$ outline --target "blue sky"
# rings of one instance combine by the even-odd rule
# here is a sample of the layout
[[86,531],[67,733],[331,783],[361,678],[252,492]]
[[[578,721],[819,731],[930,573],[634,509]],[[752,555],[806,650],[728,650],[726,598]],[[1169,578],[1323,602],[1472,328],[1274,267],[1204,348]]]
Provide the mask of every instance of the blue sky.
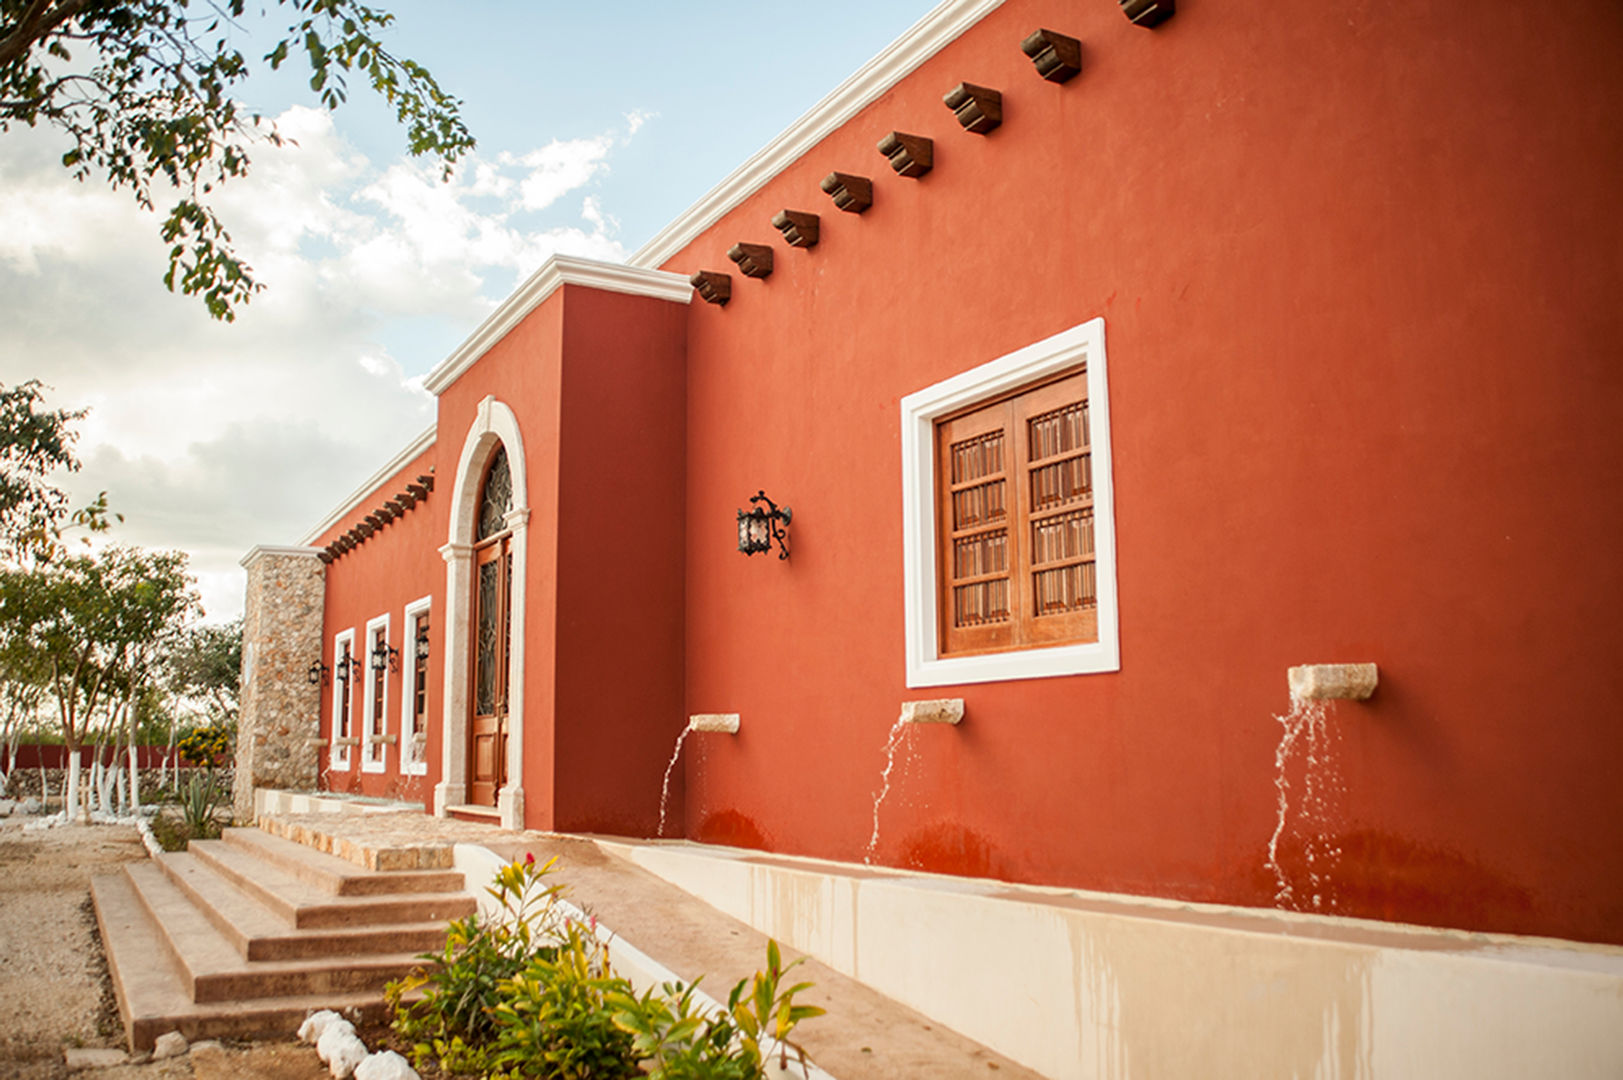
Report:
[[[236,561],[255,543],[292,543],[432,419],[432,402],[419,380],[553,251],[622,260],[931,9],[927,2],[832,0],[824,3],[590,4],[407,0],[394,4],[393,50],[424,63],[463,106],[480,147],[450,185],[441,185],[432,164],[406,159],[404,138],[385,109],[357,86],[349,103],[330,116],[318,112],[296,69],[251,80],[242,96],[298,140],[297,148],[258,150],[250,177],[225,187],[218,207],[267,289],[229,326],[209,322],[197,301],[166,294],[155,220],[101,185],[73,183],[60,168],[61,138],[44,129],[0,137],[0,383],[38,377],[54,387],[52,405],[90,408],[78,449],[86,467],[66,483],[82,499],[104,489],[125,518],[115,540],[189,551],[211,620],[239,612],[243,581]],[[245,25],[243,51],[256,59],[269,47],[259,35],[287,19],[273,6],[261,25]]]

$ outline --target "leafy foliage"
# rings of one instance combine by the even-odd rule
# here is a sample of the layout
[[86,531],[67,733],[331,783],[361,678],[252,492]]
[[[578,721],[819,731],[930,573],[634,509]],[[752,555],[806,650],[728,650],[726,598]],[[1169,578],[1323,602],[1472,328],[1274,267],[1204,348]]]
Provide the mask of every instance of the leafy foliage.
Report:
[[29,380],[9,388],[0,383],[0,555],[15,563],[30,558],[43,561],[61,553],[61,537],[65,524],[81,525],[94,532],[107,528],[109,515],[104,492],[92,505],[70,513],[68,494],[45,480],[54,471],[77,471],[81,465],[71,449],[78,436],[71,425],[86,415],[87,410],[41,409],[45,387],[37,380]]
[[[232,247],[231,237],[206,200],[215,186],[249,171],[248,145],[257,140],[282,143],[274,125],[246,110],[232,97],[253,66],[233,41],[247,0],[224,0],[194,9],[187,0],[0,0],[0,132],[15,124],[50,124],[74,142],[62,162],[80,180],[98,172],[116,189],[129,190],[140,207],[153,211],[165,186],[178,193],[159,229],[170,248],[166,287],[200,297],[213,317],[229,321],[261,286]],[[352,75],[393,106],[412,153],[440,155],[446,169],[475,144],[459,116],[459,105],[420,64],[389,52],[381,37],[394,16],[354,0],[277,0],[293,21],[261,59],[273,71],[297,55],[310,71],[309,86],[325,108],[335,108],[346,100]]]
[[669,983],[640,995],[610,967],[607,946],[598,940],[595,923],[566,918],[561,886],[543,881],[555,869],[556,859],[539,866],[529,856],[502,869],[487,892],[501,903],[502,918],[483,923],[475,916],[452,923],[443,952],[424,954],[430,965],[387,988],[395,1030],[412,1041],[419,1066],[432,1057],[446,1073],[501,1079],[595,1080],[646,1075],[657,1080],[764,1080],[772,1055],[787,1070],[792,1052],[807,1073],[804,1051],[791,1038],[798,1024],[825,1011],[794,1000],[812,984],[784,985],[784,976],[803,960],[784,965],[776,941],[768,941],[766,968],[735,985],[724,1008],[701,1002],[695,984]]
[[208,711],[216,725],[229,725],[237,719],[239,705],[242,656],[242,621],[240,617],[224,625],[197,624],[189,627],[167,656],[170,688],[181,696],[206,702]]
[[578,923],[568,922],[560,945],[534,957],[521,972],[501,984],[501,996],[490,1013],[497,1029],[496,1045],[490,1057],[493,1077],[512,1080],[535,1076],[555,1080],[619,1080],[640,1075],[631,1034],[616,1025],[607,1004],[609,996],[630,993],[631,984],[611,973],[606,947],[594,937],[586,937]]
[[[500,906],[500,915],[483,920],[477,913],[451,923],[441,952],[422,954],[427,965],[387,987],[395,1031],[414,1042],[414,1055],[420,1063],[430,1057],[440,1058],[442,1067],[454,1072],[482,1072],[484,1065],[483,1048],[493,1043],[498,1029],[491,1013],[498,1002],[502,983],[523,971],[533,958],[554,954],[563,917],[556,907],[564,886],[546,880],[556,868],[556,858],[539,864],[529,857],[504,866],[486,890]],[[410,1002],[407,998],[419,990],[422,997]]]

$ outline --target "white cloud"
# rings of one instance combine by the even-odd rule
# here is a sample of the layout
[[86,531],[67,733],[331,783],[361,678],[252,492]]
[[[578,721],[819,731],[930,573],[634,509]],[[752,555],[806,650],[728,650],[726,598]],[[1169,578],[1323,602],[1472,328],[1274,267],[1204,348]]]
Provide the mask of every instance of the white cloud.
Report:
[[[248,176],[223,188],[216,204],[241,253],[267,288],[229,326],[211,322],[194,298],[171,296],[160,283],[165,257],[155,218],[98,182],[75,183],[59,165],[60,150],[45,131],[7,133],[0,163],[0,383],[39,377],[54,386],[53,406],[90,406],[78,448],[85,465],[68,486],[82,499],[104,489],[126,520],[115,540],[189,550],[212,618],[227,618],[240,608],[242,580],[236,561],[255,543],[291,543],[433,418],[433,400],[422,388],[423,376],[510,288],[555,252],[623,260],[617,222],[588,190],[625,137],[612,134],[550,143],[531,152],[465,160],[446,184],[435,165],[404,160],[375,166],[344,141],[325,112],[294,107],[276,121],[296,145],[258,147]],[[420,350],[425,332],[441,346]]]
[[607,167],[606,159],[614,143],[612,136],[605,134],[596,137],[563,141],[555,140],[546,146],[522,156],[519,161],[532,171],[520,184],[521,199],[525,208],[531,210],[545,209],[564,195],[581,187]]

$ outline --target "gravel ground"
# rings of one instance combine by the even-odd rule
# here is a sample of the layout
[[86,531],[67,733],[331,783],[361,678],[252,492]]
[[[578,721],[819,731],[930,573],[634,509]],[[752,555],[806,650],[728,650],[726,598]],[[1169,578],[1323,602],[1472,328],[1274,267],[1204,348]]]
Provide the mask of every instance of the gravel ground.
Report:
[[232,1077],[263,1077],[269,1080],[316,1080],[329,1075],[312,1050],[293,1041],[199,1047],[191,1054],[169,1060],[68,1074],[63,1053],[69,1047],[124,1048],[123,1035],[90,900],[90,876],[114,870],[120,863],[144,859],[147,855],[133,827],[77,826],[25,832],[22,819],[0,819],[0,1080],[54,1080],[71,1075],[84,1080],[225,1080]]

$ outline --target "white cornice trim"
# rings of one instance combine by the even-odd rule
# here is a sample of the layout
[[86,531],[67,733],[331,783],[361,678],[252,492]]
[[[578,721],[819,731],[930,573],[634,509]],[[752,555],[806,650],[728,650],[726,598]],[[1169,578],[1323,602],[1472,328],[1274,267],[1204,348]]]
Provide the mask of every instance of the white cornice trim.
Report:
[[481,356],[560,286],[570,284],[682,303],[691,302],[692,287],[686,276],[657,270],[554,254],[533,275],[503,301],[459,347],[428,374],[424,382],[425,389],[437,396]]
[[302,546],[262,545],[256,545],[239,561],[239,565],[249,568],[252,563],[261,557],[270,556],[316,556],[324,549],[316,547]]
[[324,533],[373,494],[381,484],[436,441],[437,425],[431,425],[355,490],[333,511],[301,539],[301,544],[311,545]]
[[1002,4],[1003,0],[945,0],[747,161],[630,257],[630,266],[657,267],[690,243],[694,238],[949,43]]

